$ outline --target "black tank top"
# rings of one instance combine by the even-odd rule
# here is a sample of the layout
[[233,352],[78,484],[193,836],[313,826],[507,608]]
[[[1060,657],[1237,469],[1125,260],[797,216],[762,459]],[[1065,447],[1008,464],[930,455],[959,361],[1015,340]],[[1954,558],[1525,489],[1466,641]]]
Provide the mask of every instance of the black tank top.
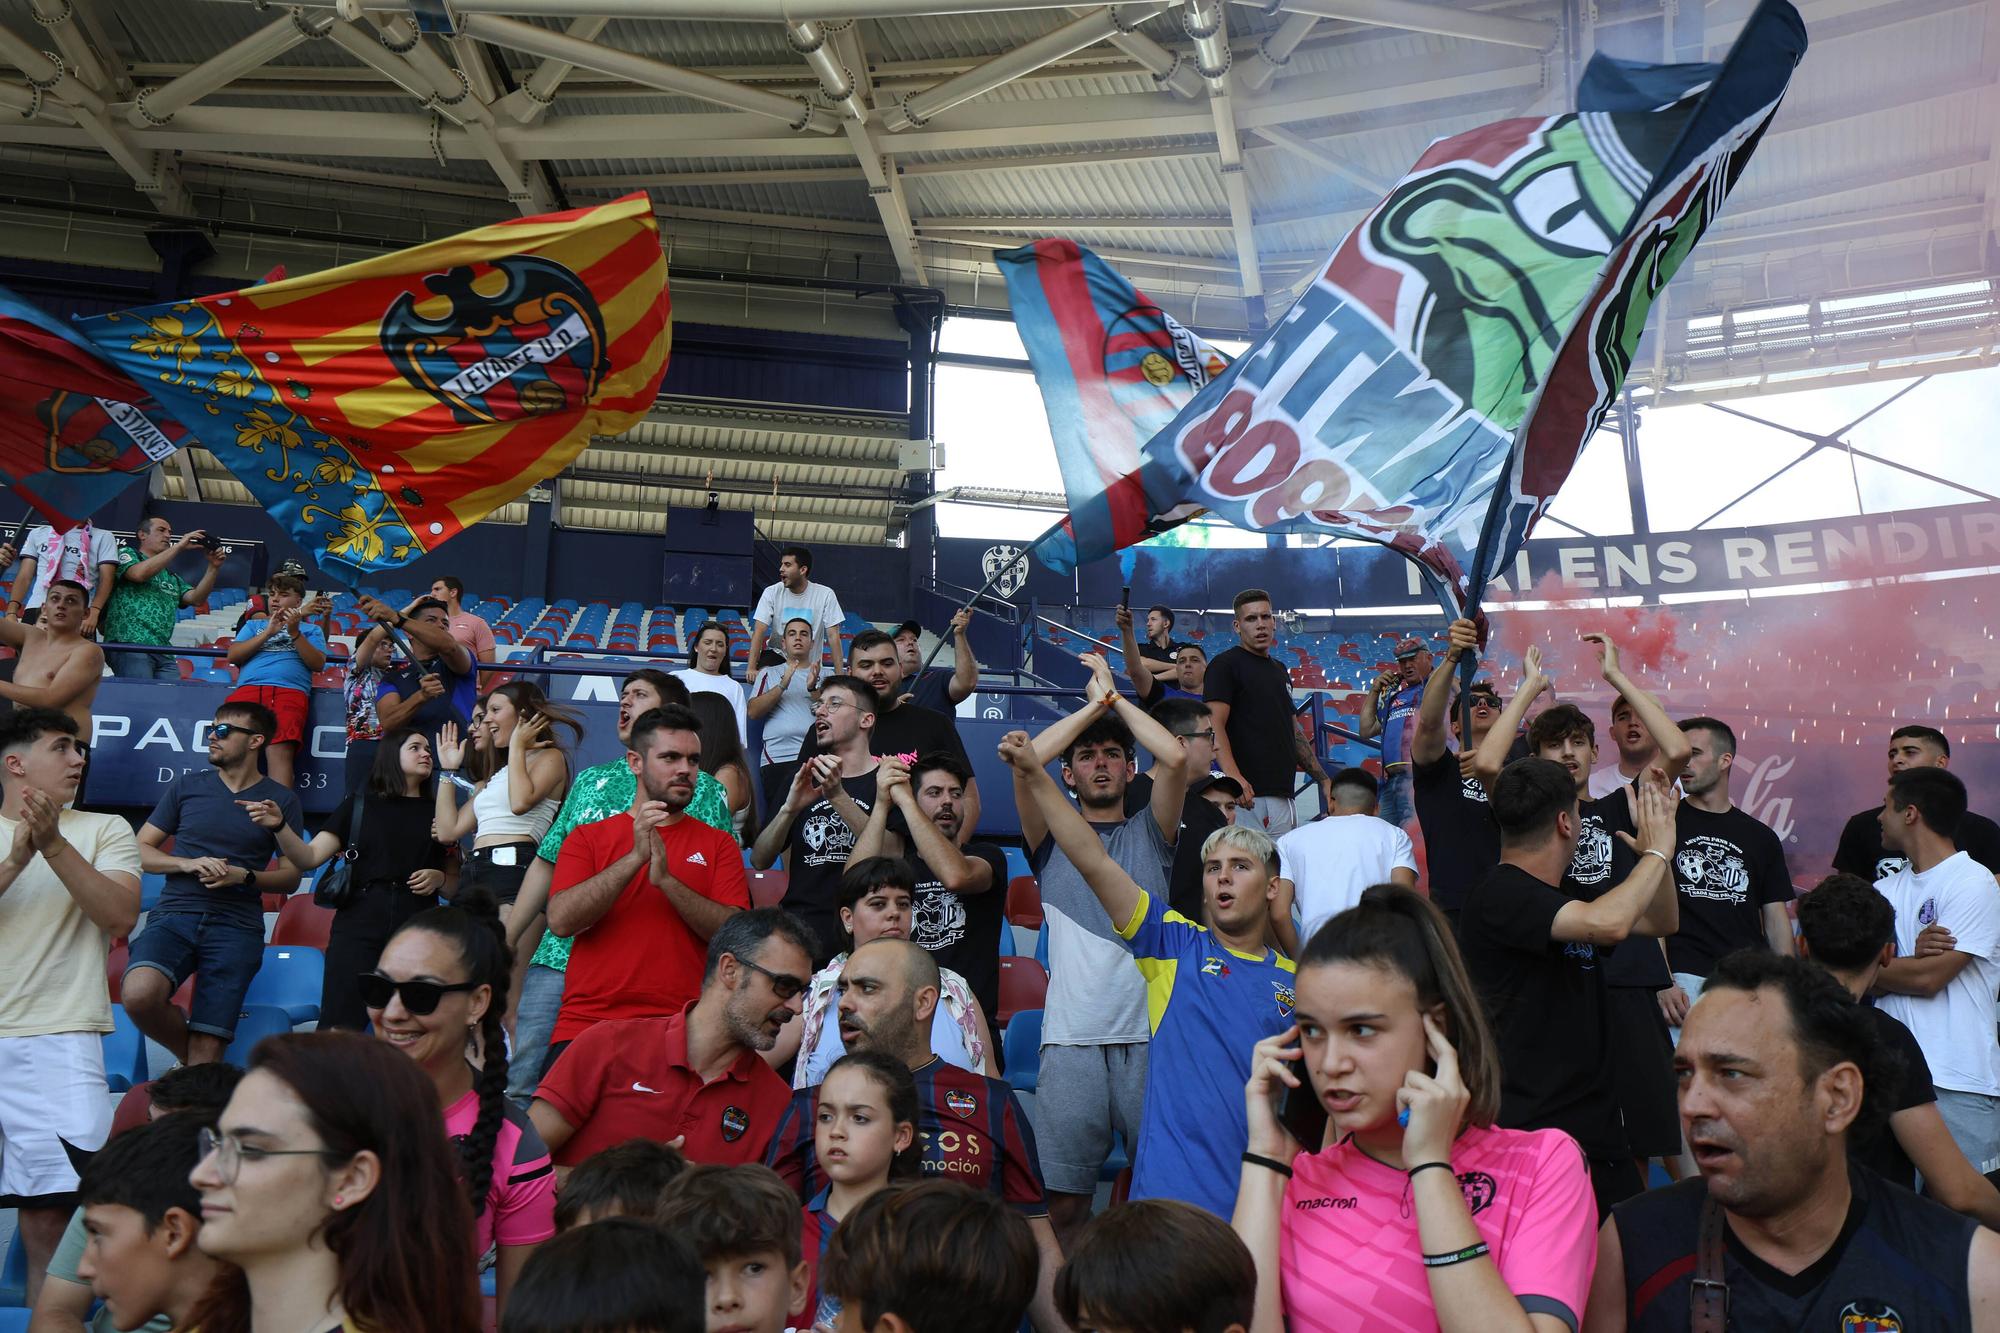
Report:
[[[1787,1275],[1751,1255],[1727,1229],[1723,1272],[1729,1290],[1727,1328],[1745,1333],[1886,1333],[1890,1330],[1968,1330],[1972,1327],[1967,1277],[1969,1249],[1977,1223],[1856,1167],[1849,1169],[1853,1197],[1845,1227],[1826,1255],[1796,1275]],[[1696,1236],[1707,1187],[1697,1178],[1627,1200],[1614,1208],[1623,1255],[1629,1333],[1686,1333],[1690,1326],[1689,1290],[1696,1263]]]

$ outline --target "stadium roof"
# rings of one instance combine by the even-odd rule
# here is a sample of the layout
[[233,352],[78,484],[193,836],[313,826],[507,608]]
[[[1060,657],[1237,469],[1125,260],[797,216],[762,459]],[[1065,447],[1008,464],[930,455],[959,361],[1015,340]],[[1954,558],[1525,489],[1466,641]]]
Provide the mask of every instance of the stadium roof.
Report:
[[[449,0],[457,35],[418,35],[407,4],[280,7],[250,0],[0,0],[0,250],[18,255],[147,254],[139,231],[164,216],[216,223],[218,259],[253,277],[281,257],[304,269],[495,219],[648,190],[668,235],[681,314],[760,302],[792,325],[897,336],[886,300],[848,300],[830,315],[821,285],[933,287],[959,311],[1005,310],[989,250],[1053,234],[1091,246],[1188,323],[1237,337],[1280,313],[1301,281],[1429,140],[1502,116],[1560,109],[1591,50],[1651,60],[1719,57],[1750,0],[1542,0],[1475,6],[1436,0],[1158,0],[1085,9],[1032,0]],[[2000,0],[1799,0],[1813,43],[1788,101],[1720,221],[1672,289],[1634,369],[1634,385],[1675,401],[1994,362],[2000,335]],[[701,498],[708,463],[731,454],[812,462],[817,489],[758,507],[776,539],[878,540],[896,524],[899,468],[923,463],[895,447],[898,422],[785,418],[753,406],[667,405],[643,432],[585,454],[564,498],[596,526],[644,525],[650,506]]]

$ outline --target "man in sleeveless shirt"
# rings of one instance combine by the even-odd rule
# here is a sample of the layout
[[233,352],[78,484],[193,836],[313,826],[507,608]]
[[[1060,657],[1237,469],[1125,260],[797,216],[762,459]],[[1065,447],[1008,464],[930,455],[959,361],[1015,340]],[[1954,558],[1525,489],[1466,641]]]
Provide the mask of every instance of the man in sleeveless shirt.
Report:
[[1599,1254],[1585,1325],[1591,1332],[1743,1329],[2000,1330],[2000,1235],[1848,1162],[1845,1142],[1860,1120],[1882,1108],[1863,1104],[1867,1081],[1883,1073],[1873,1030],[1837,981],[1816,963],[1748,949],[1719,959],[1688,1017],[1675,1058],[1682,1124],[1701,1176],[1620,1203],[1600,1231]]

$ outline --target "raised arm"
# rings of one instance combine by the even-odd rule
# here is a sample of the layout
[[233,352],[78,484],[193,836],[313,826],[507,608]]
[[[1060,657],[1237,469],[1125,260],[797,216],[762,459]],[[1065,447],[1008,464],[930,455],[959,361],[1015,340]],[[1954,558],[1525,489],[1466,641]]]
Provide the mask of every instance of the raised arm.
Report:
[[970,608],[961,608],[953,617],[950,625],[954,647],[954,668],[947,689],[947,697],[954,705],[968,698],[977,688],[980,671],[980,665],[969,639],[968,629],[971,613]]
[[463,675],[472,673],[476,664],[473,654],[451,634],[448,626],[441,627],[424,620],[412,619],[403,611],[390,607],[378,599],[364,596],[357,600],[357,606],[363,614],[376,621],[394,627],[433,650],[447,663],[455,674]]
[[538,743],[549,735],[551,724],[546,716],[537,715],[519,721],[510,736],[508,747],[509,805],[515,816],[525,815],[540,802],[553,796],[566,774],[567,768],[560,750],[552,746],[538,748]]
[[886,827],[891,804],[903,806],[907,816],[914,803],[893,799],[899,794],[908,794],[907,774],[899,763],[885,759],[878,769],[877,799],[869,811],[863,827],[857,831],[855,843],[849,854],[850,863],[881,855],[901,856],[903,851],[902,840],[899,836],[888,832]]
[[797,817],[818,799],[823,787],[823,774],[832,773],[837,786],[839,761],[836,756],[821,755],[799,762],[785,800],[764,825],[752,849],[752,867],[760,869],[769,869],[787,848],[790,830]]
[[1167,843],[1171,844],[1177,840],[1187,785],[1185,749],[1169,731],[1146,711],[1116,692],[1109,664],[1098,654],[1086,654],[1082,660],[1093,672],[1092,686],[1132,732],[1135,742],[1153,755],[1153,788],[1149,810]]
[[1239,1188],[1231,1220],[1232,1228],[1252,1255],[1256,1273],[1254,1312],[1248,1333],[1284,1333],[1281,1281],[1281,1252],[1285,1182],[1302,1147],[1278,1120],[1277,1103],[1288,1089],[1300,1087],[1303,1076],[1297,1024],[1255,1044],[1251,1058],[1251,1073],[1245,1091],[1248,1130],[1246,1152],[1239,1170]]
[[1538,645],[1530,645],[1525,654],[1526,673],[1521,683],[1480,744],[1474,756],[1474,773],[1489,790],[1502,769],[1528,709],[1542,690],[1548,687],[1549,681],[1542,668],[1542,654]]
[[288,628],[297,622],[297,609],[266,616],[263,628],[248,638],[236,637],[225,650],[225,660],[232,665],[241,666],[245,664],[261,650],[267,640],[282,628]]
[[472,804],[459,805],[453,775],[463,762],[465,748],[456,723],[447,721],[440,730],[436,746],[438,772],[435,798],[433,834],[440,843],[454,843],[476,830],[476,815]]
[[[946,891],[963,895],[983,893],[995,887],[995,877],[990,864],[981,858],[966,856],[959,845],[944,836],[919,808],[907,778],[893,790],[893,801],[903,812],[915,853],[937,876]],[[878,803],[878,809],[889,801]],[[861,855],[858,844],[855,855]]]
[[22,686],[9,681],[0,681],[0,696],[10,700],[18,706],[64,709],[99,680],[104,666],[102,650],[92,643],[87,642],[71,652],[55,675],[46,686]]
[[277,802],[270,800],[238,801],[251,821],[273,834],[280,851],[291,866],[303,874],[309,873],[342,851],[344,824],[339,832],[331,825],[314,836],[310,843],[305,842],[288,824]]
[[1465,654],[1477,651],[1477,630],[1472,620],[1461,618],[1453,621],[1448,631],[1449,645],[1445,658],[1433,671],[1426,683],[1416,716],[1411,745],[1412,764],[1419,766],[1433,763],[1445,753],[1449,726],[1447,720],[1452,694],[1452,681]]
[[1126,675],[1133,681],[1136,698],[1144,706],[1159,687],[1146,659],[1140,653],[1130,606],[1120,606],[1115,613],[1116,623],[1120,631],[1122,652]]
[[1559,910],[1550,928],[1555,940],[1603,945],[1616,945],[1630,936],[1668,937],[1678,929],[1678,897],[1671,871],[1671,859],[1676,842],[1675,796],[1659,770],[1654,768],[1640,781],[1637,799],[1637,838],[1620,830],[1617,837],[1640,855],[1634,869],[1621,883],[1590,901],[1570,900]]
[[1026,731],[1010,732],[999,744],[1000,757],[1012,767],[1017,795],[1031,799],[1049,833],[1093,891],[1116,929],[1131,920],[1140,905],[1141,889],[1108,853],[1102,840],[1066,798],[1038,759]]
[[1580,637],[1600,647],[1603,678],[1629,703],[1658,746],[1657,765],[1663,770],[1670,785],[1684,771],[1691,755],[1691,743],[1653,695],[1634,684],[1621,670],[1616,646],[1606,634],[1588,633]]
[[218,576],[220,567],[227,557],[220,549],[206,552],[206,566],[197,582],[181,595],[180,604],[186,607],[197,606],[206,600],[213,589]]
[[156,555],[139,560],[124,569],[119,577],[124,581],[140,584],[148,582],[194,545],[205,534],[198,529],[185,534]]

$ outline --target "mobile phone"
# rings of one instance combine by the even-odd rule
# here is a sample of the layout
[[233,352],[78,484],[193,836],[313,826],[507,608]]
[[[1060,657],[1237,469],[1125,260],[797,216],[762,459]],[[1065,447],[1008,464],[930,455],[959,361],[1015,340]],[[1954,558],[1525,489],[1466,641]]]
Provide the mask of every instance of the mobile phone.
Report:
[[1306,1152],[1313,1153],[1324,1147],[1329,1117],[1324,1105],[1313,1090],[1308,1076],[1300,1069],[1301,1086],[1285,1088],[1279,1100],[1278,1113],[1281,1123]]
[[1130,587],[1128,585],[1121,588],[1121,592],[1120,609],[1129,610],[1130,600]]

